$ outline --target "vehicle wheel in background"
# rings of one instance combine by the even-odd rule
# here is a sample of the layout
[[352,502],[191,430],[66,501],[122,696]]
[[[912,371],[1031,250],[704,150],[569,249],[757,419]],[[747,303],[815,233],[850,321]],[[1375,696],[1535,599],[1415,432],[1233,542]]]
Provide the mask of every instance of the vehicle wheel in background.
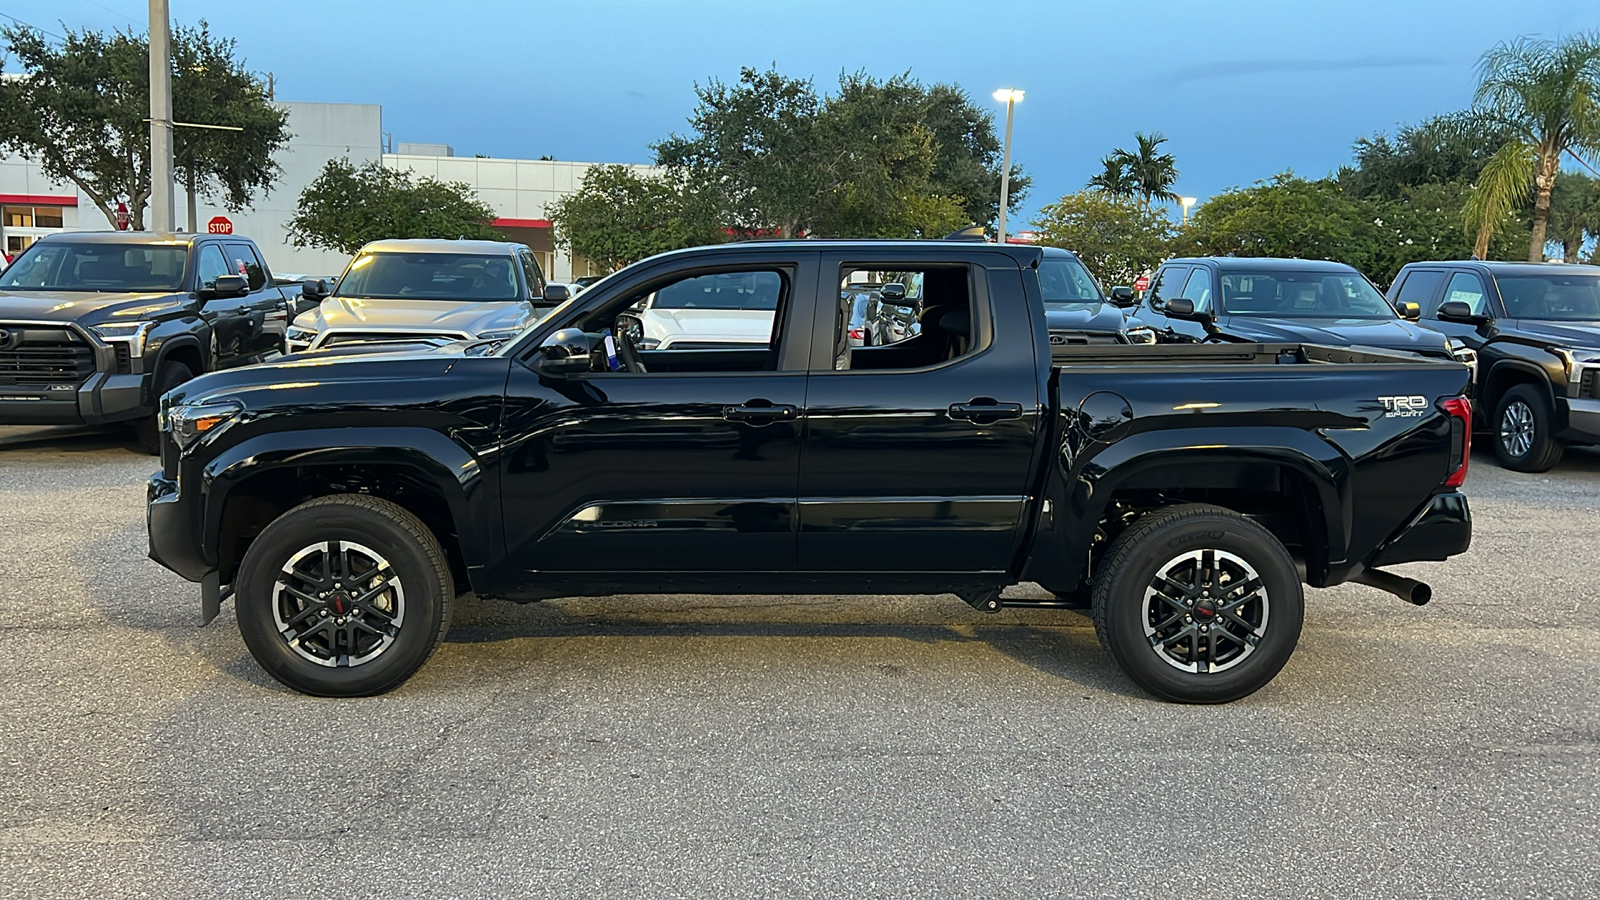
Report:
[[153,455],[160,455],[159,410],[159,398],[169,391],[192,379],[195,375],[186,363],[170,361],[163,364],[155,375],[152,390],[152,399],[157,408],[151,414],[136,421],[134,425],[135,433],[139,444],[144,451]]
[[393,502],[361,495],[340,495],[308,501],[279,516],[254,539],[237,574],[236,608],[241,633],[254,658],[273,678],[298,691],[316,696],[351,697],[379,694],[399,686],[430,657],[447,631],[452,584],[446,557],[432,532],[411,513]]
[[1491,424],[1496,454],[1503,467],[1522,472],[1545,472],[1559,462],[1565,449],[1564,443],[1554,436],[1552,425],[1553,416],[1548,399],[1534,385],[1522,384],[1508,389],[1500,398]]
[[1123,531],[1106,551],[1093,586],[1093,616],[1098,636],[1131,680],[1163,699],[1189,703],[1222,703],[1245,697],[1268,683],[1284,666],[1296,646],[1303,621],[1304,597],[1298,574],[1289,553],[1271,533],[1239,513],[1213,506],[1184,505],[1148,514]]

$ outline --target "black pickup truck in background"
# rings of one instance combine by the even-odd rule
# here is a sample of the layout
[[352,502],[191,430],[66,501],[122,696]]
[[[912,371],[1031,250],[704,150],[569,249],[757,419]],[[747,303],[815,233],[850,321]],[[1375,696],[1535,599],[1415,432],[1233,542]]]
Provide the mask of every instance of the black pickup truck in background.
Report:
[[[807,241],[723,245],[662,254],[614,274],[510,340],[457,343],[427,351],[274,363],[197,378],[164,398],[162,468],[148,483],[151,557],[201,586],[203,622],[232,594],[249,650],[277,680],[307,693],[348,697],[391,690],[418,669],[441,640],[457,593],[517,600],[622,593],[954,593],[979,609],[1089,603],[1099,636],[1131,679],[1158,696],[1188,702],[1227,702],[1264,686],[1290,658],[1303,622],[1302,582],[1319,587],[1357,580],[1424,604],[1429,588],[1380,567],[1461,554],[1471,539],[1464,481],[1469,447],[1468,367],[1414,356],[1286,343],[1176,346],[1052,346],[1040,271],[1050,256],[1036,247],[955,243]],[[767,341],[739,347],[643,349],[630,310],[669,286],[684,293],[720,291],[732,272],[753,297],[779,296]],[[857,272],[907,272],[921,279],[919,333],[892,346],[851,346],[849,285]],[[1039,603],[1002,598],[1003,587],[1036,581],[1063,599]],[[735,297],[716,296],[716,310],[735,309]]]
[[1393,303],[1418,307],[1422,323],[1473,349],[1478,357],[1476,400],[1480,420],[1488,426],[1499,462],[1514,471],[1543,472],[1558,464],[1568,444],[1600,444],[1600,266],[1462,260],[1412,263],[1401,269],[1389,293]]
[[294,300],[275,284],[258,249],[249,239],[231,235],[89,232],[52,235],[37,240],[0,275],[0,425],[75,425],[129,422],[152,454],[159,450],[155,411],[160,395],[202,373],[252,362],[282,351]]

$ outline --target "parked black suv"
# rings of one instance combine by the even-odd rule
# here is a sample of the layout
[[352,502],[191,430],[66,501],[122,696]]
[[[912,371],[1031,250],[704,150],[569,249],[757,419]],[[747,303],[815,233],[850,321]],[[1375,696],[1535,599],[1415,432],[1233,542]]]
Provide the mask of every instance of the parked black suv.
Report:
[[1164,342],[1247,341],[1294,341],[1337,346],[1357,345],[1412,352],[1423,356],[1472,363],[1472,356],[1462,347],[1453,348],[1445,336],[1404,319],[1356,268],[1336,262],[1298,259],[1211,257],[1168,260],[1159,268],[1135,314]]
[[1423,323],[1478,351],[1477,395],[1480,420],[1491,427],[1497,457],[1505,467],[1526,472],[1544,472],[1560,461],[1566,443],[1600,443],[1600,266],[1466,261],[1448,261],[1408,264],[1400,272],[1388,296],[1397,304],[1417,304]]
[[0,275],[0,425],[57,425],[131,422],[148,451],[159,449],[155,412],[160,395],[200,374],[283,352],[291,301],[274,282],[256,246],[249,239],[231,235],[108,232],[55,234],[37,240]]

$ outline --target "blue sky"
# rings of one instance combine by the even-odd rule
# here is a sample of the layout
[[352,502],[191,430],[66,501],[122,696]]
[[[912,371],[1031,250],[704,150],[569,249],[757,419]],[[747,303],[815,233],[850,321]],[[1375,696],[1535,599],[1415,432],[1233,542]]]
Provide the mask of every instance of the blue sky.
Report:
[[[1318,177],[1347,161],[1353,139],[1470,104],[1477,56],[1497,41],[1524,34],[1552,37],[1600,27],[1600,4],[1590,0],[1375,0],[1247,2],[923,2],[810,0],[804,3],[618,0],[417,2],[170,0],[174,20],[209,19],[215,31],[234,36],[250,67],[275,74],[281,100],[379,103],[395,140],[452,143],[458,154],[612,162],[649,162],[650,143],[685,127],[696,81],[735,79],[741,66],[776,67],[831,89],[841,71],[862,69],[884,77],[907,71],[925,82],[956,82],[985,104],[996,87],[1015,86],[1028,91],[1014,122],[1013,154],[1036,179],[1022,216],[1085,183],[1109,149],[1131,143],[1134,130],[1164,132],[1181,171],[1178,192],[1202,197],[1287,170]],[[0,12],[48,30],[142,26],[148,11],[145,0],[0,0]]]

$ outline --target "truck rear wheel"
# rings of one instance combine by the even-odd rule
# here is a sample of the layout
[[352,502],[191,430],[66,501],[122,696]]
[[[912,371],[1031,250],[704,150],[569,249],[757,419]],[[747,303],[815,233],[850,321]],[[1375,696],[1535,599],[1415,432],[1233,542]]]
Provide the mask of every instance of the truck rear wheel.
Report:
[[1548,399],[1532,385],[1522,384],[1512,387],[1504,393],[1497,404],[1493,424],[1494,444],[1497,457],[1502,466],[1517,471],[1535,473],[1547,471],[1559,462],[1564,452],[1564,445],[1552,432],[1553,417]]
[[1303,621],[1304,599],[1298,573],[1286,549],[1270,532],[1240,514],[1213,506],[1184,505],[1145,515],[1116,538],[1103,557],[1093,588],[1093,616],[1098,636],[1128,677],[1147,691],[1165,699],[1188,703],[1222,703],[1245,697],[1267,684],[1283,667],[1296,646]]
[[316,696],[351,697],[379,694],[399,686],[423,665],[439,644],[447,628],[452,585],[449,567],[438,541],[421,521],[397,503],[361,495],[340,495],[308,501],[279,516],[256,537],[243,559],[236,581],[236,607],[242,636],[254,658],[273,678],[298,691]]

